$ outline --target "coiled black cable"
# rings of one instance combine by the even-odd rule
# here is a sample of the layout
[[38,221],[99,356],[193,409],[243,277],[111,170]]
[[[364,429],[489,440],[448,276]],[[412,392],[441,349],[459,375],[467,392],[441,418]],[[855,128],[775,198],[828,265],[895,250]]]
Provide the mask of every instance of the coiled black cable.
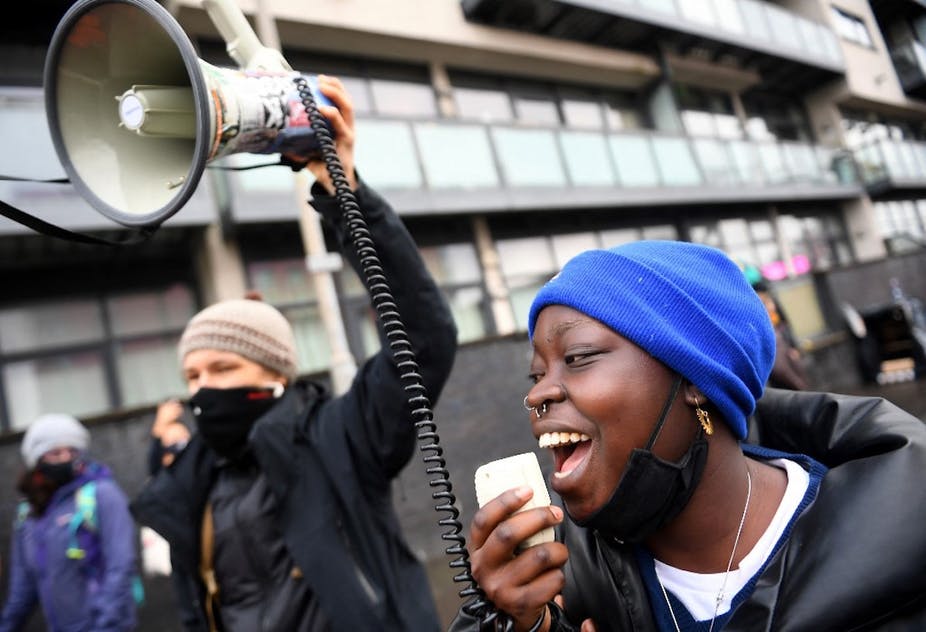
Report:
[[364,218],[337,155],[336,146],[305,76],[299,74],[293,78],[321,152],[321,156],[335,188],[335,196],[342,211],[351,241],[356,251],[373,304],[396,363],[411,407],[413,420],[418,431],[417,437],[431,488],[437,488],[431,493],[434,499],[440,501],[435,510],[446,515],[438,520],[438,526],[450,528],[441,534],[442,540],[451,543],[445,551],[448,556],[455,556],[448,565],[460,571],[453,578],[454,582],[469,584],[458,592],[461,599],[473,598],[463,606],[464,611],[480,621],[480,630],[513,631],[513,623],[507,615],[498,611],[485,595],[472,576],[471,567],[450,477],[440,444],[426,387],[423,383],[416,358]]

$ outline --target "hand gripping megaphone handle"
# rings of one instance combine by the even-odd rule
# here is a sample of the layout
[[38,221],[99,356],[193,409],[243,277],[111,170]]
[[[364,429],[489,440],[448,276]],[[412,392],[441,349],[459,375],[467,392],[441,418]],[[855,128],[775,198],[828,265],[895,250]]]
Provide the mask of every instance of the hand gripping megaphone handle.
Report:
[[316,102],[307,78],[298,74],[294,80],[332,182],[348,233],[359,260],[377,317],[385,333],[408,398],[414,423],[418,431],[417,437],[431,488],[436,490],[431,497],[441,502],[434,509],[445,514],[438,522],[439,527],[449,527],[440,537],[452,544],[445,549],[447,555],[456,556],[450,563],[451,568],[462,569],[452,580],[469,584],[459,592],[461,598],[473,597],[466,607],[468,612],[480,618],[482,630],[513,630],[512,621],[489,602],[473,577],[455,497],[436,429],[426,387],[423,383],[416,357],[376,251],[376,247],[338,157],[334,141]]

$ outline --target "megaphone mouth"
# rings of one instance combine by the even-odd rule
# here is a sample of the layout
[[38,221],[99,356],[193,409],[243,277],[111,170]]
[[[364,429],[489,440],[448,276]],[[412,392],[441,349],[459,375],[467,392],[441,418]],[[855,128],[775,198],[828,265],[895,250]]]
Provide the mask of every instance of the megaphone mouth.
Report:
[[[195,192],[208,160],[210,147],[210,113],[208,89],[191,42],[169,12],[153,0],[80,0],[65,13],[54,33],[47,54],[44,72],[45,106],[53,144],[64,169],[81,196],[106,217],[129,227],[155,227],[177,212]],[[187,109],[193,120],[185,123],[193,133],[146,136],[126,125],[120,117],[120,97],[138,83],[183,90],[193,98]]]

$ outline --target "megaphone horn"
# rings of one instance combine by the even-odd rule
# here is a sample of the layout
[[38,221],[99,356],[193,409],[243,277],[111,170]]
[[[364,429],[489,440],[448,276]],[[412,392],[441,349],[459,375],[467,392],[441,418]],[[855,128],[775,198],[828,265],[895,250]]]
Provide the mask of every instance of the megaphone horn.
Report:
[[[105,216],[127,226],[156,226],[178,211],[194,193],[208,161],[234,153],[290,153],[309,157],[319,149],[294,79],[298,77],[279,56],[279,68],[268,70],[218,68],[198,58],[188,37],[171,15],[154,0],[80,0],[66,12],[54,32],[47,55],[44,76],[46,109],[52,140],[63,166],[80,195]],[[304,76],[317,102],[330,105],[330,101],[319,92],[314,77]]]

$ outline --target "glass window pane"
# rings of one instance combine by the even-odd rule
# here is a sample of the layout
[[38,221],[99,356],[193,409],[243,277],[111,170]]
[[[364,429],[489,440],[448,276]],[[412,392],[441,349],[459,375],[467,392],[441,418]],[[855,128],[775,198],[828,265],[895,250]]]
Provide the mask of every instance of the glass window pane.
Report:
[[554,126],[559,124],[559,116],[556,103],[548,98],[518,95],[514,97],[514,106],[517,120],[524,123],[547,125]]
[[610,248],[635,241],[641,238],[639,230],[631,228],[626,229],[617,229],[601,231],[600,236],[604,248]]
[[471,125],[456,125],[425,123],[416,123],[414,129],[427,178],[428,184],[431,188],[450,188],[457,187],[466,188],[495,187],[499,186],[499,177],[496,170],[487,131],[484,127]]
[[370,79],[370,86],[376,111],[381,114],[404,116],[413,116],[436,117],[437,109],[434,91],[430,85],[402,81],[382,79]]
[[794,15],[787,11],[775,5],[767,4],[766,8],[771,28],[772,35],[776,43],[790,49],[796,48],[800,48],[799,41],[797,34],[797,23]]
[[774,240],[774,233],[772,223],[768,220],[751,220],[749,223],[752,239],[756,241],[770,240]]
[[528,100],[520,99],[515,104],[518,120],[526,123],[554,126],[559,124],[559,116],[555,104],[537,100]]
[[124,406],[133,406],[157,402],[172,396],[182,396],[187,391],[182,380],[177,355],[177,337],[163,339],[138,341],[119,344],[116,361],[118,378]]
[[521,276],[539,276],[548,278],[559,269],[545,238],[541,237],[530,237],[526,238],[499,240],[496,245],[504,278],[509,279]]
[[107,393],[103,359],[99,353],[88,352],[57,356],[53,358],[32,360],[10,363],[3,368],[4,392],[14,395],[7,398],[12,429],[24,429],[40,415],[51,412],[65,412],[79,417],[103,412],[111,405]]
[[566,168],[569,174],[570,181],[576,186],[607,186],[615,184],[615,176],[612,168],[605,137],[600,134],[576,132],[563,132],[559,136],[566,162]]
[[656,225],[652,226],[647,226],[642,229],[642,238],[647,239],[676,240],[679,238],[678,233],[675,226],[671,225]]
[[112,331],[117,336],[159,332],[184,327],[187,321],[196,313],[192,293],[188,287],[178,284],[159,292],[148,292],[124,294],[112,297],[107,301]]
[[557,269],[562,268],[566,262],[576,255],[586,250],[599,248],[598,240],[596,234],[589,232],[587,233],[576,233],[564,235],[552,236],[552,243]]
[[663,138],[655,137],[652,142],[657,164],[662,175],[662,182],[669,186],[688,186],[700,184],[703,179],[696,165],[687,141],[683,139],[673,138]]
[[317,306],[312,306],[293,308],[284,310],[284,314],[292,325],[295,338],[299,372],[304,373],[324,370],[329,367],[331,359],[331,353],[329,341]]
[[641,136],[621,135],[609,137],[609,144],[618,173],[619,181],[622,186],[657,186],[660,182],[650,144],[650,138]]
[[682,14],[685,19],[704,24],[712,25],[716,23],[716,19],[714,15],[712,3],[710,0],[685,0],[679,3],[679,8]]
[[768,182],[776,184],[787,181],[789,175],[785,165],[781,149],[778,145],[771,143],[759,143],[757,147],[759,155],[765,176]]
[[486,334],[486,325],[484,317],[486,299],[481,287],[457,288],[446,292],[458,333],[458,342],[463,343],[484,338]]
[[369,83],[365,78],[346,76],[341,74],[337,76],[342,82],[351,98],[354,107],[355,115],[368,114],[373,112],[373,106]]
[[603,126],[602,111],[601,106],[597,101],[572,99],[564,99],[561,104],[566,125],[571,128],[588,129],[601,129]]
[[27,147],[29,151],[10,151],[0,152],[0,174],[37,179],[64,177],[65,173],[57,157],[51,137],[40,89],[33,91],[23,89],[22,93],[3,98],[2,116],[0,116],[0,135],[6,147]]
[[248,264],[247,269],[251,286],[258,291],[266,302],[273,304],[284,304],[314,300],[316,295],[311,276],[307,270],[303,258],[272,261],[256,262]]
[[638,3],[645,8],[655,11],[674,15],[677,13],[674,0],[637,0]]
[[376,121],[360,119],[356,122],[358,141],[355,151],[357,167],[363,178],[374,188],[387,189],[391,188],[404,189],[422,187],[422,178],[412,133],[408,123],[393,121]]
[[472,243],[458,243],[427,247],[421,247],[420,252],[428,270],[439,285],[477,282],[481,281],[482,271],[475,247]]
[[718,16],[718,22],[723,29],[730,32],[739,34],[743,33],[745,29],[737,0],[713,0],[713,4]]
[[785,143],[782,145],[787,164],[787,168],[794,177],[801,180],[817,180],[820,176],[818,164],[812,146],[793,143]]
[[826,57],[825,45],[820,41],[818,33],[817,24],[801,16],[797,16],[796,20],[804,48],[810,52],[816,57]]
[[513,120],[513,115],[510,98],[506,92],[499,90],[454,86],[453,91],[459,117],[466,119],[473,119],[485,122],[507,122]]
[[729,146],[734,167],[737,173],[738,179],[744,183],[749,184],[762,184],[764,181],[764,175],[759,154],[755,145],[751,143],[741,142],[732,142]]
[[102,340],[104,334],[99,306],[95,301],[74,300],[11,308],[0,310],[0,348],[7,353],[36,350],[71,344]]
[[695,139],[693,142],[698,159],[705,176],[706,181],[711,184],[729,185],[737,182],[737,172],[732,166],[727,144],[713,139]]
[[760,41],[768,41],[772,38],[764,2],[760,2],[756,0],[741,0],[740,5],[740,9],[743,15],[743,22],[745,25],[748,36],[756,39]]
[[716,113],[714,117],[715,126],[717,130],[717,134],[720,138],[729,139],[739,139],[743,137],[743,130],[738,117],[731,114]]
[[686,131],[689,135],[696,136],[716,136],[717,134],[714,123],[714,118],[712,114],[708,112],[693,110],[685,110],[681,112],[681,117]]
[[605,112],[608,129],[615,131],[626,130],[638,130],[644,128],[642,115],[630,96],[611,94],[606,97]]
[[258,165],[269,165],[264,167],[237,171],[227,171],[228,177],[234,181],[245,191],[257,191],[278,192],[295,191],[295,180],[291,169],[276,165],[280,158],[280,154],[261,154],[237,153],[217,160],[215,164],[233,167],[252,167]]
[[493,128],[492,135],[508,186],[527,186],[560,187],[566,184],[565,175],[559,158],[554,134],[548,130],[524,130],[500,128]]
[[529,310],[535,296],[547,279],[540,280],[532,279],[524,279],[526,280],[514,281],[509,282],[509,298],[517,330],[525,332],[528,328],[528,322]]

